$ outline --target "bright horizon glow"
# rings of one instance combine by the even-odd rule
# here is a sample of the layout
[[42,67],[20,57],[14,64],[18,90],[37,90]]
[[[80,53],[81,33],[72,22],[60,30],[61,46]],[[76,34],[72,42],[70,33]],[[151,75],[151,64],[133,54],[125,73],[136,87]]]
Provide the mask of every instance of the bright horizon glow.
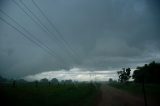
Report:
[[39,73],[37,74],[25,76],[24,79],[28,81],[41,80],[39,79],[48,78],[46,79],[51,80],[53,78],[57,78],[59,81],[64,80],[82,81],[108,81],[109,78],[113,78],[111,79],[116,80],[118,79],[117,71],[116,70],[112,70],[108,71],[108,70],[99,71],[95,71],[85,70],[84,72],[84,69],[77,68],[73,68],[69,70],[67,70],[51,71]]

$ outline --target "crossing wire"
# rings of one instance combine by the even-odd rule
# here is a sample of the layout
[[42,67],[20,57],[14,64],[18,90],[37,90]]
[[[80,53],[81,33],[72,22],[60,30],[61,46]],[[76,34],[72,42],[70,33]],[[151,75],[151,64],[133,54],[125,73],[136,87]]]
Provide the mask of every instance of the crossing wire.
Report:
[[39,5],[33,0],[32,1],[35,7],[39,10],[42,15],[48,22],[52,27],[54,30],[55,28],[55,30],[59,36],[63,41],[68,49],[70,49],[72,53],[73,54],[77,56],[79,55],[75,52],[74,51],[72,47],[70,46],[69,42],[66,41],[63,36],[59,29],[55,26],[53,22],[48,18],[40,7],[41,6],[37,6]]
[[61,58],[55,53],[56,52],[51,49],[41,41],[34,35],[26,29],[21,25],[14,19],[5,12],[4,11],[0,9],[0,12],[4,14],[6,16],[16,24],[20,27],[29,35],[33,38],[39,43],[49,50],[49,51],[55,55],[55,56]]
[[[54,57],[58,57],[56,55],[49,51],[45,51],[47,50],[43,44],[43,46],[39,43],[34,40],[21,31],[13,25],[6,20],[4,18],[0,17],[0,20],[7,24],[7,25],[11,27],[18,32],[24,36],[24,38],[25,38],[39,47],[44,51],[48,53],[50,55]],[[3,11],[1,10],[0,10],[1,12]],[[61,65],[60,63],[59,65]],[[17,25],[18,25],[18,24],[17,23]],[[58,64],[57,63],[57,65],[58,65]]]
[[[54,36],[57,40],[58,38],[59,37],[55,36],[54,35],[42,22],[33,12],[29,9],[25,3],[22,2],[24,1],[20,1],[21,4],[30,12],[39,23],[39,25],[41,25],[45,30],[45,32],[49,34],[50,35],[52,35],[49,37],[53,37]],[[31,17],[30,14],[29,17]],[[60,47],[63,48],[63,46]],[[25,11],[24,8],[23,10]],[[17,2],[16,4],[18,4]],[[52,40],[54,40],[53,38]],[[74,57],[73,55],[72,57]],[[32,19],[33,19],[33,18],[32,17]],[[68,52],[68,51],[67,50],[67,52]]]
[[[11,27],[21,34],[27,39],[36,45],[41,48],[42,48],[44,47],[42,46],[38,43],[29,37],[24,33],[17,28],[13,25],[11,24],[6,20],[1,17],[0,16],[0,20],[7,24],[7,25]],[[50,51],[49,53],[52,57],[54,55],[50,54]],[[44,50],[45,49],[43,49],[43,50]]]

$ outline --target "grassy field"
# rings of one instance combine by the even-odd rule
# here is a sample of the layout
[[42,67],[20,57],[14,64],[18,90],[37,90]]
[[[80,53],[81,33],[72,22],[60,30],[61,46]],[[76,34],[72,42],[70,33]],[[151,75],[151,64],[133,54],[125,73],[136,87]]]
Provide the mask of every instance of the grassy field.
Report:
[[[126,84],[116,83],[109,83],[110,86],[120,89],[130,92],[136,94],[142,94],[142,84],[130,83]],[[159,96],[160,92],[160,85],[156,84],[145,84],[145,88],[147,93],[151,95],[153,95],[158,94]]]
[[[135,95],[143,96],[142,88],[142,84],[130,83],[126,84],[116,83],[109,83],[109,87],[110,86],[126,91]],[[148,98],[158,101],[159,101],[160,95],[160,85],[158,84],[145,84],[145,89],[147,97]]]
[[5,105],[18,106],[94,106],[95,102],[96,96],[97,95],[99,90],[98,89],[95,85],[91,84],[77,83],[79,84],[73,85],[75,84],[70,84],[50,85],[50,86],[43,84],[39,84],[37,88],[34,84],[22,84],[15,86],[17,87],[7,86],[1,86],[0,89],[0,97],[4,99],[1,101],[5,103]]

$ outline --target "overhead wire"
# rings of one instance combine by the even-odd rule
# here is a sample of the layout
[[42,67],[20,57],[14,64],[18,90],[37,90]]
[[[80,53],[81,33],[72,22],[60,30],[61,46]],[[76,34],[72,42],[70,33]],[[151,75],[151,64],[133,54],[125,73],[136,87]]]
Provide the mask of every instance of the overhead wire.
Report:
[[[41,48],[43,48],[43,46],[42,46],[38,43],[34,41],[34,40],[29,37],[24,33],[17,28],[11,24],[6,20],[1,17],[0,16],[0,20],[7,24],[7,25],[11,27],[21,34],[27,39],[36,45]],[[53,55],[49,53],[49,54],[53,56]]]
[[42,42],[35,36],[32,34],[30,34],[32,33],[27,30],[14,19],[2,10],[0,8],[0,12],[7,16],[7,17],[15,23],[20,27],[27,33],[32,36],[35,40],[44,46],[49,50],[53,52],[54,53],[56,53],[52,50],[46,45]]
[[[34,19],[31,15],[27,13],[25,9],[18,3],[16,3],[18,2],[14,0],[10,0],[16,5],[18,5],[16,6],[20,8],[20,10],[21,10],[33,21],[36,25],[40,26],[40,27],[44,32],[49,33],[46,29],[45,26],[40,23],[35,20],[37,19]],[[54,40],[53,37],[52,39]],[[50,34],[49,35],[50,37]]]
[[[43,25],[36,21],[36,19],[34,19],[31,15],[27,13],[25,9],[15,0],[11,0],[16,6],[30,18],[36,25],[40,26],[40,27],[44,32],[49,33],[47,34],[45,35],[49,35],[48,34],[50,35],[50,33],[48,32],[47,28]],[[54,40],[53,38],[52,40]]]
[[32,1],[35,7],[39,10],[42,15],[47,21],[51,26],[57,33],[62,40],[65,44],[65,45],[72,53],[73,54],[77,57],[78,55],[73,49],[70,45],[69,42],[66,41],[63,36],[59,29],[55,26],[53,22],[49,19],[40,7],[41,6],[37,6],[39,5],[33,0]]
[[[6,20],[1,17],[0,16],[0,20],[1,20],[8,25],[14,29],[25,37],[25,38],[39,47],[44,51],[48,53],[50,55],[57,58],[58,57],[60,57],[58,59],[60,59],[60,58],[61,57],[57,56],[58,55],[54,53],[54,51],[49,48],[49,47],[39,40],[34,36],[32,35],[34,34],[32,34],[21,25],[15,20],[2,10],[0,8],[0,12],[2,13],[15,23],[17,25],[20,27],[28,34],[26,35],[26,34],[21,31],[13,25]],[[31,35],[29,36],[31,37],[27,36],[28,35]],[[31,39],[33,38],[36,40]]]
[[[39,25],[41,25],[44,28],[45,32],[49,34],[50,37],[52,37],[52,40],[58,39],[57,36],[54,36],[54,33],[51,32],[46,26],[44,25],[40,19],[29,9],[25,3],[23,3],[23,1],[20,0],[20,2],[32,15],[38,21]],[[61,48],[63,48],[63,46],[61,45]],[[30,15],[27,16],[32,17]],[[24,8],[23,11],[25,11]],[[18,4],[18,3],[15,3]],[[57,45],[60,46],[60,45]],[[20,7],[20,5],[19,6]],[[54,38],[56,38],[54,39]],[[33,18],[32,18],[33,19]],[[35,22],[35,21],[34,21]],[[37,23],[37,22],[36,23]],[[54,36],[54,37],[53,36]],[[61,44],[61,43],[60,43]],[[72,57],[73,57],[73,56]]]

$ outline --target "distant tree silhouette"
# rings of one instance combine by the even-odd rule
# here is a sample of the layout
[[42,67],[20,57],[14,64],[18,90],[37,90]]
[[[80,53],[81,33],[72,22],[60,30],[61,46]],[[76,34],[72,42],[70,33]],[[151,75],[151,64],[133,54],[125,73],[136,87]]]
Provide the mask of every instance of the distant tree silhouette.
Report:
[[108,82],[111,83],[113,82],[113,79],[111,78],[109,78]]
[[72,80],[65,80],[65,84],[72,84]]
[[48,85],[51,86],[51,82],[49,80]]
[[35,84],[35,86],[38,87],[38,81],[36,79]]
[[27,81],[23,79],[20,79],[16,81],[19,83],[27,83]]
[[51,83],[55,84],[59,84],[59,83],[58,79],[54,78],[51,80]]
[[146,83],[160,83],[159,76],[160,78],[160,63],[156,63],[155,61],[152,62],[148,64],[143,65],[145,66],[137,67],[132,76],[132,78],[133,78],[135,82],[140,83],[142,83],[144,81]]
[[118,71],[117,73],[119,77],[119,82],[124,83],[128,81],[129,80],[131,76],[130,75],[131,69],[130,68],[124,69],[126,68],[122,68],[122,71]]
[[42,83],[48,83],[49,82],[47,78],[44,78],[39,81]]
[[6,82],[7,80],[7,79],[2,77],[1,75],[0,78],[0,83]]
[[11,86],[16,87],[16,80],[13,80],[13,85]]

